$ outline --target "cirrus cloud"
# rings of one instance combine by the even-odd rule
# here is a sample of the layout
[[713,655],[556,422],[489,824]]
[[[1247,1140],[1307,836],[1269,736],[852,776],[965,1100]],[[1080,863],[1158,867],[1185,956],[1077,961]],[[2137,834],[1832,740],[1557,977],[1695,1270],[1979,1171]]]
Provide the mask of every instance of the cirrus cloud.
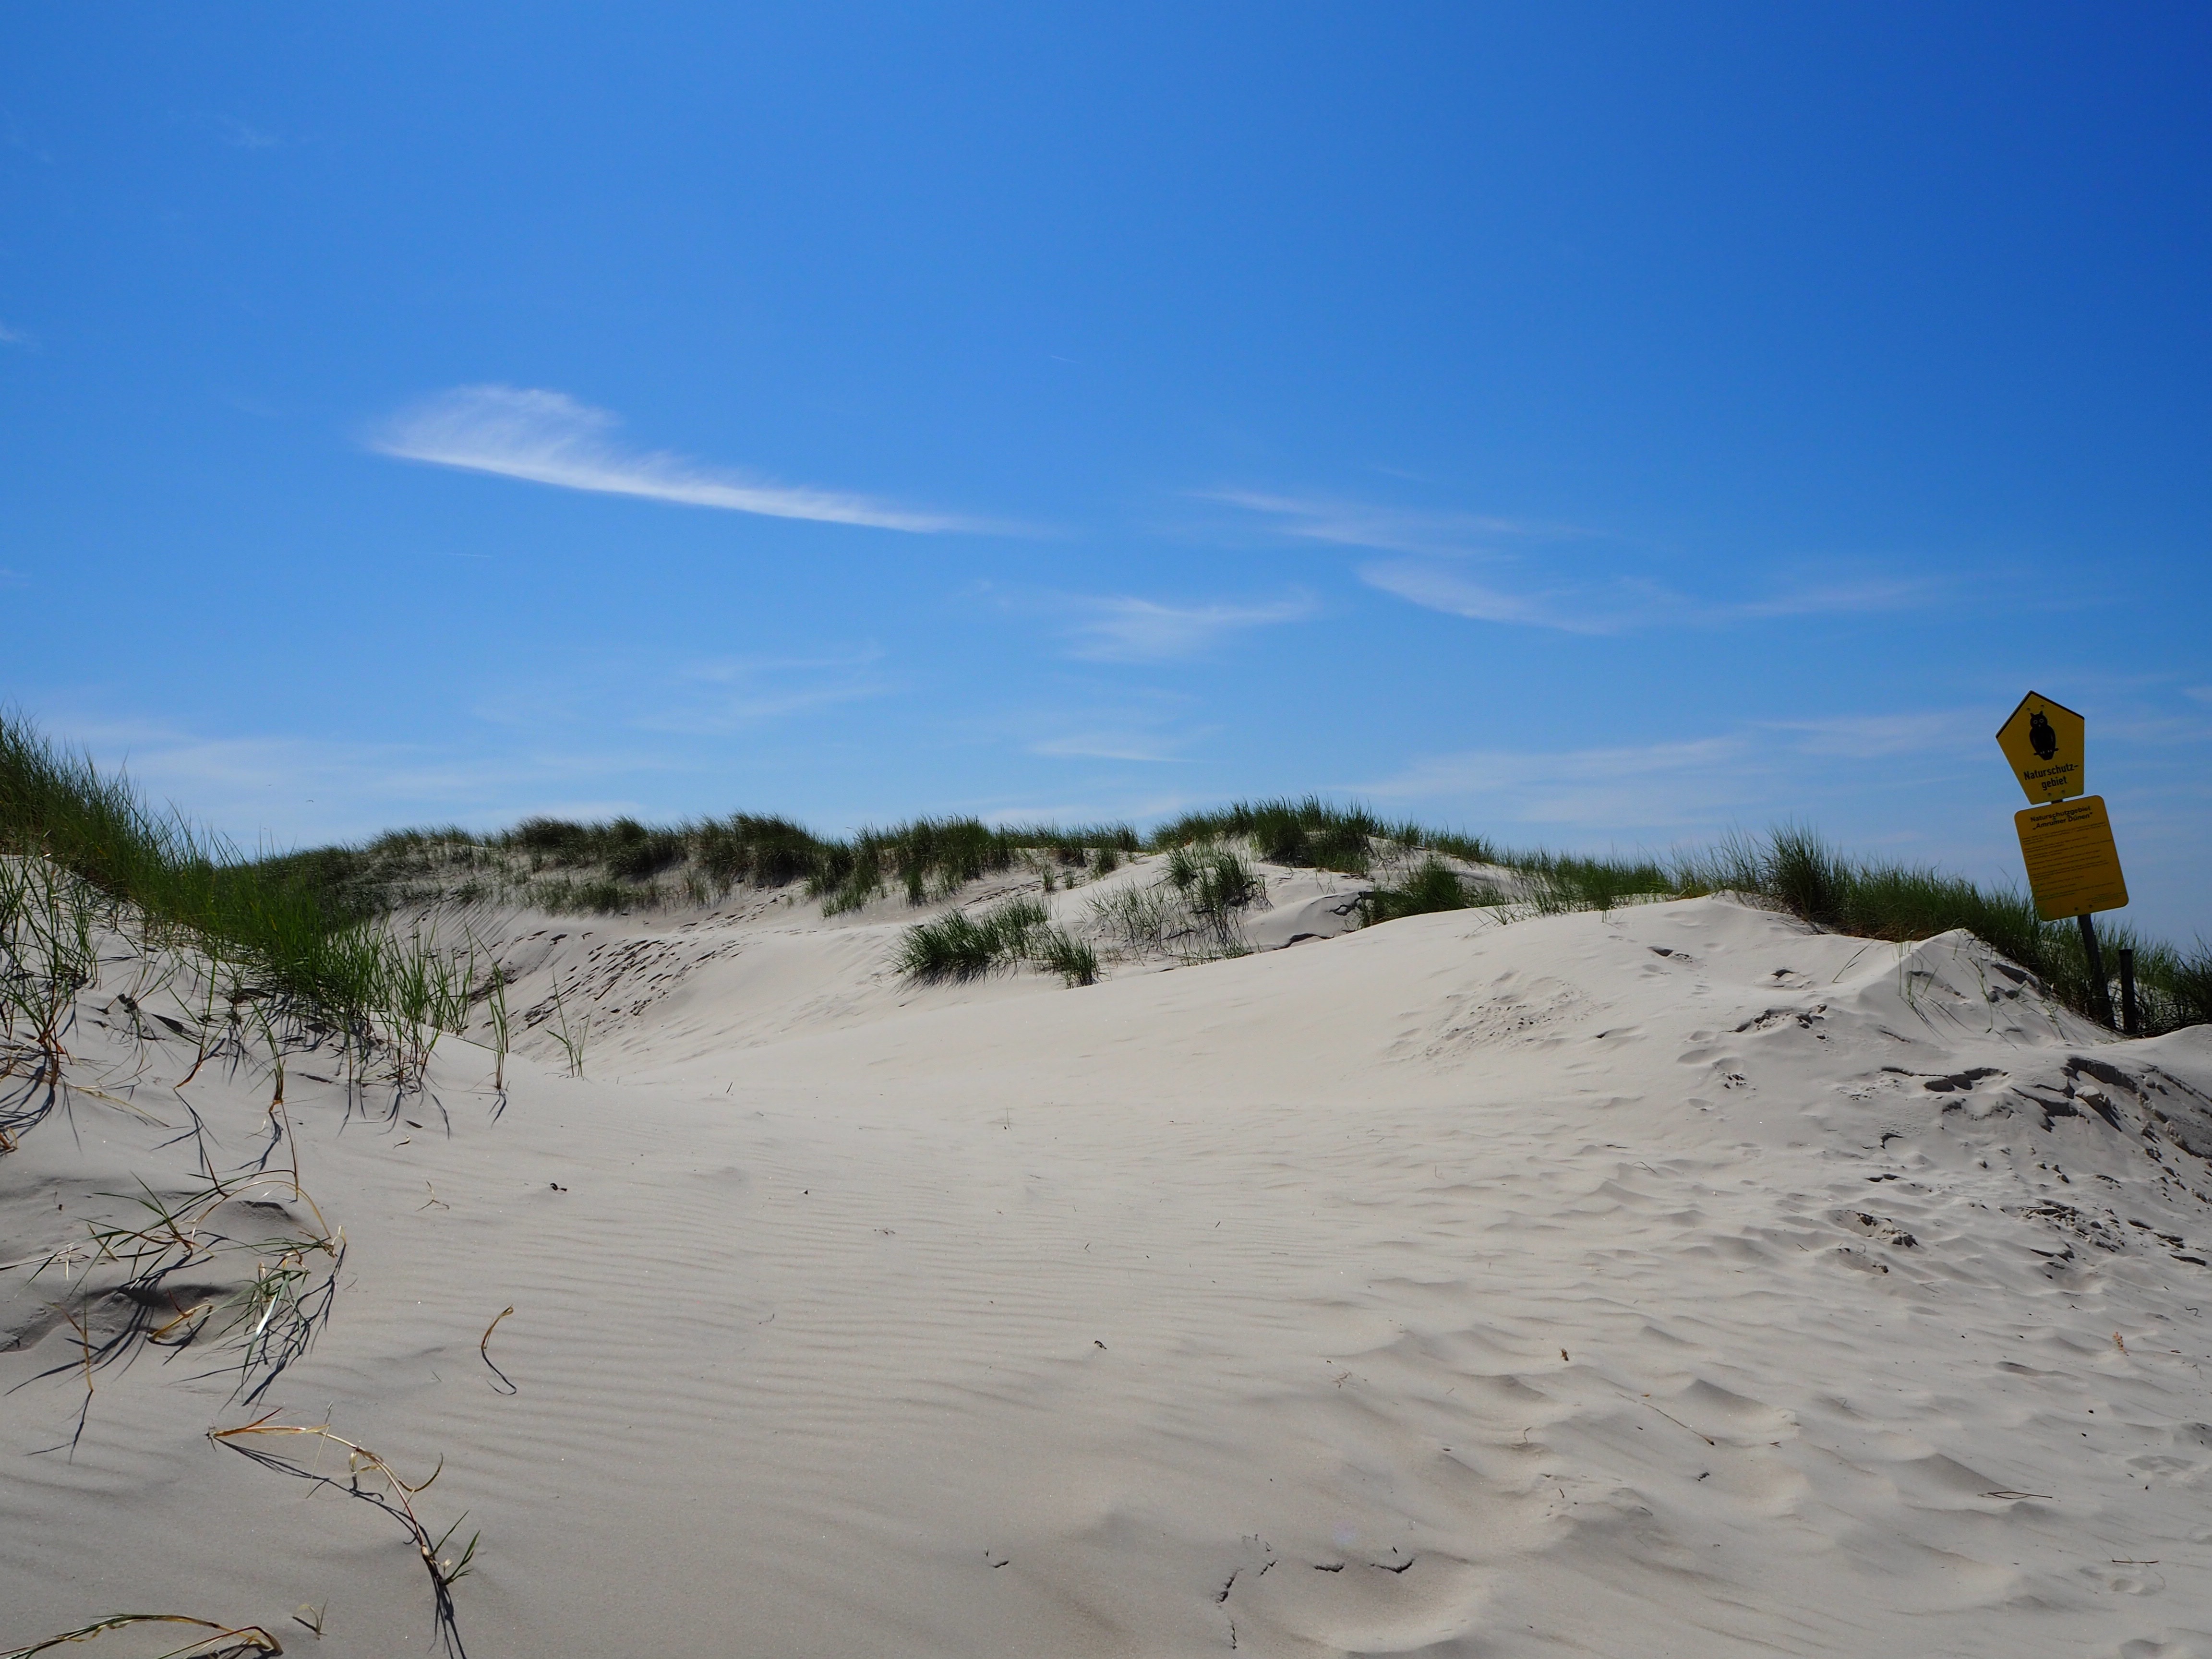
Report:
[[368,447],[383,455],[566,488],[769,516],[925,533],[954,531],[989,532],[1004,528],[981,520],[889,503],[858,494],[781,484],[666,453],[631,451],[611,439],[619,417],[556,391],[483,385],[451,388],[405,411],[371,435]]
[[1102,661],[1150,661],[1197,655],[1234,633],[1306,619],[1316,613],[1317,605],[1310,595],[1295,594],[1279,601],[1255,605],[1218,604],[1180,605],[1133,597],[1104,597],[1073,601],[1079,613],[1073,655]]
[[1613,635],[1651,626],[1716,627],[1762,620],[1893,611],[1926,601],[1934,585],[1921,580],[1873,578],[1863,581],[1812,583],[1747,600],[1701,600],[1635,577],[1542,586],[1521,592],[1433,562],[1402,560],[1369,563],[1357,573],[1365,584],[1431,610],[1473,620],[1535,627],[1583,635]]

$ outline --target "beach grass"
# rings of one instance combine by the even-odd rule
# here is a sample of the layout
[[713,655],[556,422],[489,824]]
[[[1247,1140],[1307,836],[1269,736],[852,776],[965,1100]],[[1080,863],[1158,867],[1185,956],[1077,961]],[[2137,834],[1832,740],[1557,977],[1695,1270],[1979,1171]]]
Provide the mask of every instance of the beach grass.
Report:
[[1620,860],[1530,853],[1508,861],[1524,878],[1529,890],[1531,904],[1543,915],[1589,909],[1607,914],[1618,904],[1639,899],[1684,896],[1688,886],[1680,871],[1647,860]]
[[1359,804],[1338,805],[1314,794],[1299,799],[1270,798],[1183,814],[1155,828],[1147,843],[1156,850],[1231,840],[1246,841],[1260,859],[1280,865],[1317,868],[1364,875],[1372,867],[1376,842],[1394,842],[1403,848],[1438,851],[1475,862],[1489,861],[1489,848],[1480,838],[1424,829],[1409,822],[1388,822]]
[[1047,872],[1054,866],[1066,869],[1087,867],[1101,851],[1135,852],[1139,843],[1133,830],[1117,824],[1073,827],[990,825],[973,817],[921,818],[886,829],[864,829],[848,840],[817,841],[814,866],[806,878],[810,893],[822,899],[827,915],[858,908],[898,885],[913,906],[951,896],[969,881],[1030,866]]
[[1068,986],[1093,984],[1098,976],[1098,964],[1094,949],[1053,925],[1044,907],[1034,898],[1017,897],[985,911],[955,910],[940,918],[908,927],[902,937],[895,964],[905,976],[925,982],[963,981],[980,978],[996,969],[1027,963],[1060,974]]
[[1498,904],[1503,897],[1494,886],[1463,876],[1450,868],[1432,852],[1396,886],[1377,886],[1364,896],[1362,902],[1363,922],[1369,925],[1412,915]]
[[325,852],[253,860],[178,814],[152,809],[124,776],[101,775],[88,759],[55,745],[19,718],[0,714],[0,854],[45,861],[131,915],[146,935],[141,944],[189,943],[228,969],[234,994],[283,995],[336,1022],[385,1012],[409,977],[421,969],[406,944],[388,936],[373,909],[356,902],[331,872],[340,860]]
[[1164,879],[1181,898],[1194,920],[1210,935],[1216,947],[1226,951],[1237,944],[1242,916],[1263,896],[1264,884],[1246,860],[1236,849],[1211,842],[1173,844],[1166,860]]

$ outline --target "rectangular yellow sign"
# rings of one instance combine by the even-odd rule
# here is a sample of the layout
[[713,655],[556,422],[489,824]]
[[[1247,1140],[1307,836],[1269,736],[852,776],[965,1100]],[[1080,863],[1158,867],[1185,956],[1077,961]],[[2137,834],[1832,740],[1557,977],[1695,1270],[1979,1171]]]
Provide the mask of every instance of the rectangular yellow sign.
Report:
[[2126,907],[2129,899],[2105,804],[2101,796],[2087,796],[2057,805],[2028,808],[2015,814],[2015,823],[2032,892],[2039,915],[2049,921]]

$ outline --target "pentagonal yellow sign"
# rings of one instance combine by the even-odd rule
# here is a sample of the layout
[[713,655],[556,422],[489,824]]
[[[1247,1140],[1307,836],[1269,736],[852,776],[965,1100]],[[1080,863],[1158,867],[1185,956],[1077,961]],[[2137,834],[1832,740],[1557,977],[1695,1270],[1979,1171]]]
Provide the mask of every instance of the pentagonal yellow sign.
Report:
[[2039,804],[2063,800],[2085,793],[2085,717],[2032,691],[2020,704],[1996,733],[1996,738],[2029,801]]

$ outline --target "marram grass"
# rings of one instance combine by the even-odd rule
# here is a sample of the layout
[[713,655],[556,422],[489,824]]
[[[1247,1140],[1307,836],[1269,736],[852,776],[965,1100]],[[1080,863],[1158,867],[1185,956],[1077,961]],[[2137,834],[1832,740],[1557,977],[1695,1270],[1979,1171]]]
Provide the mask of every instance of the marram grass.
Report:
[[1060,974],[1069,986],[1091,984],[1097,978],[1098,966],[1093,948],[1052,925],[1044,907],[1033,898],[1018,897],[985,911],[955,910],[937,920],[908,928],[902,940],[896,964],[903,975],[922,981],[968,981],[980,978],[996,969],[1027,963]]

